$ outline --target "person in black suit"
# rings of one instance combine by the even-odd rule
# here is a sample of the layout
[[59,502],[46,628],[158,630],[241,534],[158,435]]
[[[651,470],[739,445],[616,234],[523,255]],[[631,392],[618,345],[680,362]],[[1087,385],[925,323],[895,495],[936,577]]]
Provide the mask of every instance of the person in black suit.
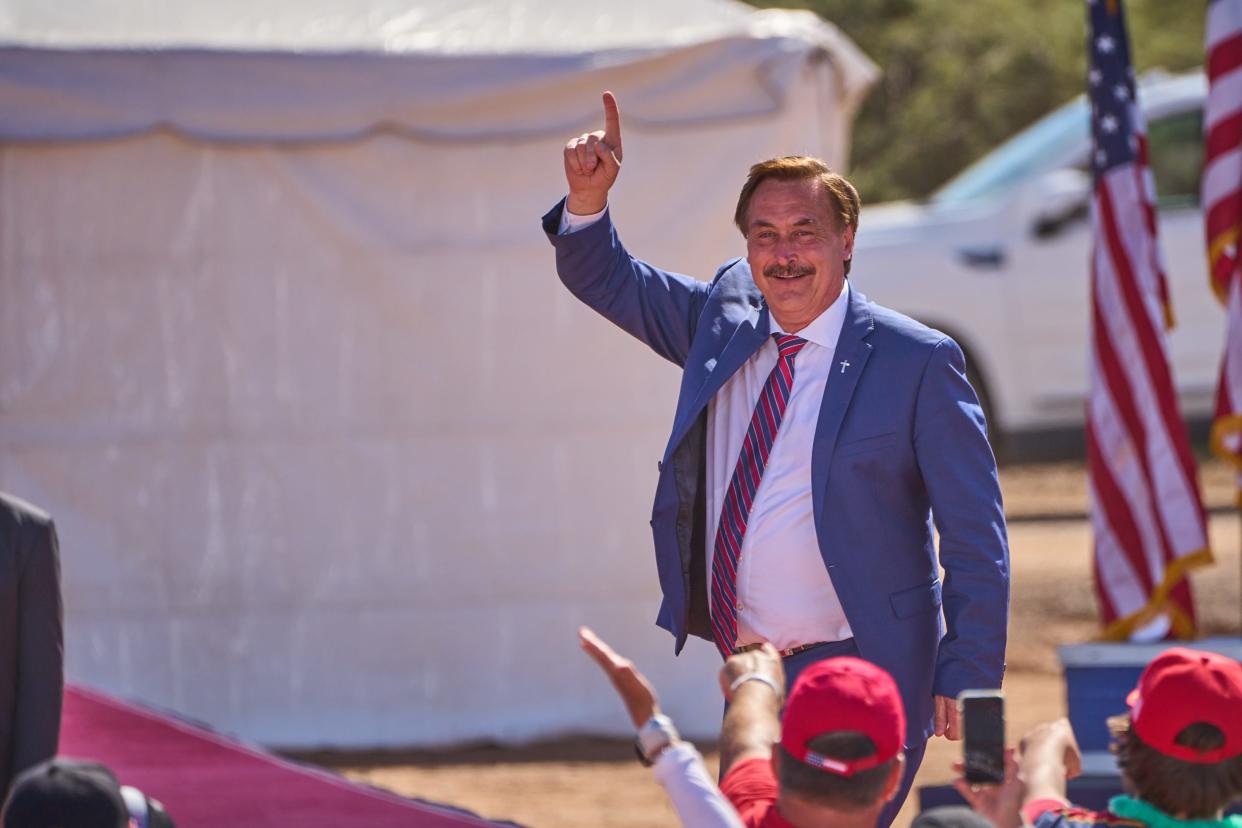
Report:
[[52,757],[57,751],[63,695],[63,619],[57,537],[52,518],[29,504],[0,491],[0,800],[20,772]]

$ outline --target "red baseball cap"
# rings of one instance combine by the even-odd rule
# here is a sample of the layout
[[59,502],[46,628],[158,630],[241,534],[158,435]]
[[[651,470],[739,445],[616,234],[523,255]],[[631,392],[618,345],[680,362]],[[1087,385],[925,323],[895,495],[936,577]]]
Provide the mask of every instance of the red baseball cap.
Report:
[[[794,759],[835,774],[848,777],[889,761],[902,749],[906,724],[903,704],[897,687],[891,675],[882,668],[859,658],[844,656],[820,661],[804,670],[799,676],[789,696],[782,719],[782,746]],[[844,760],[822,755],[808,748],[808,742],[823,734],[838,731],[856,731],[867,735],[876,745],[875,754],[852,760]]]
[[[1174,647],[1163,652],[1149,663],[1140,677],[1138,685],[1127,697],[1133,730],[1143,742],[1162,754],[1191,763],[1211,764],[1242,755],[1242,664],[1216,653],[1179,647]],[[1193,748],[1175,743],[1176,736],[1186,727],[1197,722],[1212,724],[1224,734],[1225,742],[1221,747],[1201,753]]]

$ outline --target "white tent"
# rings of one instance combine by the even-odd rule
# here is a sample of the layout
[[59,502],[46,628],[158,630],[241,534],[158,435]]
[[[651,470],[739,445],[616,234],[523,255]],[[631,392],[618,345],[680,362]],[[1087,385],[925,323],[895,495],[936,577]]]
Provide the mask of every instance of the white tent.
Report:
[[836,29],[804,12],[758,12],[730,0],[524,0],[220,0],[210,3],[97,0],[0,0],[0,397],[0,486],[49,508],[61,531],[70,679],[179,711],[250,739],[286,746],[432,744],[475,738],[518,740],[573,730],[624,731],[621,707],[574,642],[577,625],[590,624],[647,668],[688,732],[711,733],[719,723],[713,649],[699,641],[675,662],[670,638],[653,626],[659,596],[645,519],[673,406],[678,373],[581,306],[560,286],[537,219],[563,194],[560,146],[599,121],[599,90],[614,89],[626,118],[626,165],[612,202],[620,230],[637,254],[703,278],[742,248],[729,214],[747,164],[778,153],[811,152],[843,165],[852,115],[876,70]]

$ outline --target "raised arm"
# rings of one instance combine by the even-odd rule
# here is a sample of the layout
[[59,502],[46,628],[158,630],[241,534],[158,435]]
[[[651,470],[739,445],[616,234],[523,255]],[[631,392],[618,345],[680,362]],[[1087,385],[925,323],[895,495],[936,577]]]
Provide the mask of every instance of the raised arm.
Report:
[[722,692],[729,705],[724,718],[720,740],[720,772],[722,779],[735,764],[754,758],[768,758],[781,735],[780,711],[784,701],[785,676],[780,655],[771,644],[765,642],[761,648],[730,656],[722,667],[719,677]]
[[[679,366],[686,362],[694,330],[705,303],[710,285],[687,276],[665,271],[631,256],[622,246],[608,212],[608,195],[620,172],[622,155],[621,118],[616,99],[609,91],[603,94],[604,128],[578,136],[567,143],[563,151],[564,170],[570,194],[542,218],[544,229],[556,251],[557,270],[562,281],[577,298]],[[566,213],[588,219],[570,222]]]
[[[707,772],[702,756],[691,744],[683,741],[674,733],[672,740],[654,756],[647,756],[654,764],[654,777],[664,788],[683,825],[693,828],[741,828],[742,824],[736,812]],[[584,627],[578,631],[581,647],[600,667],[610,680],[625,706],[636,729],[641,732],[660,712],[655,690],[629,659],[623,658],[591,630]]]

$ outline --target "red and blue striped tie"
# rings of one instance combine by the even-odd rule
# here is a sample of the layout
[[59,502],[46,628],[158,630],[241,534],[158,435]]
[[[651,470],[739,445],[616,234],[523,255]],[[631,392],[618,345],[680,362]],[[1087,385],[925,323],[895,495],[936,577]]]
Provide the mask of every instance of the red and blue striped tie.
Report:
[[789,334],[774,334],[780,355],[759,396],[722,507],[714,547],[711,584],[711,618],[715,640],[722,655],[726,658],[732,654],[737,638],[736,613],[741,609],[736,594],[736,573],[750,511],[792,390],[795,358],[806,343],[805,339]]

